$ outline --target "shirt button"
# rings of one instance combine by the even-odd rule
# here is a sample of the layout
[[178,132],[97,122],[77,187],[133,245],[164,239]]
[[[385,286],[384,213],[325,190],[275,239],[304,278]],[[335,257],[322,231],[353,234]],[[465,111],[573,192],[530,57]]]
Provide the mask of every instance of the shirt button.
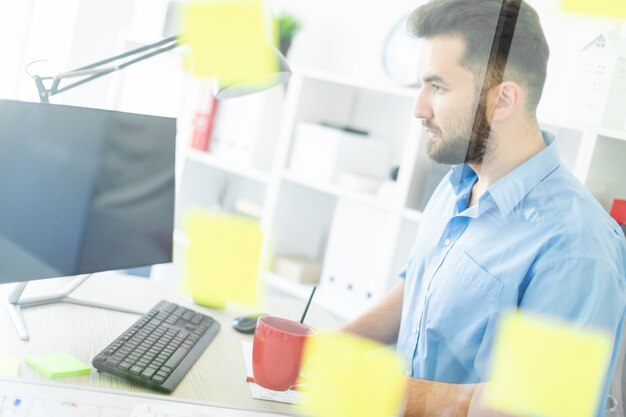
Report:
[[417,326],[415,326],[412,328],[412,332],[415,336],[418,332],[418,330]]
[[446,239],[444,242],[445,247],[446,246],[449,246],[451,242],[450,239]]

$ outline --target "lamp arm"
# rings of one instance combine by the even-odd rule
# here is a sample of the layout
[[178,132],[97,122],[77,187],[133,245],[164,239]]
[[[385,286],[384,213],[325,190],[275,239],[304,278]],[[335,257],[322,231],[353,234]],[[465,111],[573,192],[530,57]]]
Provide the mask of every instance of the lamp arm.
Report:
[[[167,38],[152,44],[141,47],[79,68],[52,76],[44,76],[32,75],[27,71],[34,80],[39,93],[40,102],[49,103],[49,97],[58,94],[134,64],[178,47],[184,42],[184,34]],[[274,57],[278,62],[278,70],[265,80],[258,80],[259,86],[246,82],[223,85],[215,83],[214,94],[217,99],[225,99],[240,96],[271,88],[276,85],[287,82],[292,73],[285,58],[278,49],[272,47]],[[59,83],[65,78],[84,77],[80,80],[59,88]],[[117,65],[102,66],[126,58],[133,57],[139,54],[143,54]],[[52,82],[49,88],[45,86],[44,81]]]
[[113,57],[108,58],[73,70],[74,71],[78,71],[85,70],[101,66],[108,63],[116,61],[129,56],[133,56],[145,51],[149,50],[165,45],[172,43],[176,44],[178,47],[178,41],[182,35],[177,35],[162,40],[149,45],[147,45],[122,53]]
[[[173,36],[152,44],[143,46],[103,60],[69,71],[59,74],[53,77],[47,76],[48,77],[33,76],[38,90],[41,102],[49,102],[49,97],[63,92],[113,72],[127,67],[141,61],[168,51],[180,46],[179,36]],[[94,74],[92,75],[58,89],[58,87],[62,79],[86,75],[89,74]],[[151,51],[135,58],[117,65],[100,68],[103,65],[123,59],[128,57],[135,56],[146,51]],[[51,85],[48,89],[44,84],[44,80],[53,80]],[[159,47],[159,49],[153,49]]]

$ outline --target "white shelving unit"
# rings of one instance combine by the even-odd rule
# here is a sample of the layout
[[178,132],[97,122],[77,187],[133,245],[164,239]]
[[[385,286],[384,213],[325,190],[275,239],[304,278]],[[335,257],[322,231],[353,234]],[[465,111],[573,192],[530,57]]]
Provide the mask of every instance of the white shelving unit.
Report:
[[[178,251],[179,260],[186,245],[182,228],[185,212],[194,207],[215,207],[221,198],[224,209],[233,210],[237,199],[244,198],[258,201],[263,207],[262,223],[266,232],[265,249],[268,254],[304,256],[322,263],[323,270],[316,301],[347,320],[368,307],[385,292],[408,256],[421,214],[418,209],[427,171],[428,161],[420,144],[420,130],[412,115],[415,90],[390,86],[372,85],[315,71],[295,70],[283,100],[273,100],[283,104],[282,117],[275,127],[271,163],[265,163],[263,167],[239,163],[209,152],[187,150],[177,209]],[[398,180],[389,182],[387,197],[347,188],[334,181],[323,181],[303,175],[290,164],[295,140],[295,130],[300,123],[328,123],[366,130],[370,134],[362,140],[382,140],[390,150],[388,170],[399,165]],[[294,282],[269,270],[263,273],[266,283],[273,288],[304,299],[309,295],[313,285]],[[365,223],[354,222],[355,236],[337,234],[345,224],[341,219],[356,209]],[[345,240],[353,239],[370,253],[360,254]],[[362,264],[363,274],[372,276],[361,278],[348,272]],[[229,126],[222,126],[218,131],[225,132]],[[253,155],[247,159],[252,162],[258,159]],[[335,267],[349,274],[335,272]],[[267,143],[273,142],[267,138],[260,138]]]
[[566,127],[540,121],[541,127],[557,135],[556,136],[562,163],[569,168],[580,181],[587,187],[606,210],[610,210],[613,199],[617,198],[626,199],[626,142],[626,132],[590,124],[586,125],[578,124],[565,124]]
[[234,175],[254,181],[262,184],[266,184],[270,182],[271,178],[268,172],[262,170],[249,167],[242,164],[237,164],[226,162],[211,153],[190,149],[187,152],[187,158],[189,159],[219,170],[232,173]]
[[[353,318],[378,300],[397,279],[397,274],[407,260],[422,217],[421,209],[448,168],[429,161],[425,148],[426,138],[412,112],[417,90],[368,84],[314,71],[296,70],[281,101],[282,115],[273,129],[263,129],[274,138],[260,138],[272,146],[263,148],[266,155],[264,166],[254,166],[255,157],[248,158],[249,165],[224,160],[218,155],[190,150],[186,152],[184,172],[177,211],[177,225],[179,229],[185,213],[191,206],[212,207],[221,199],[226,210],[233,210],[238,198],[256,201],[262,206],[261,221],[265,231],[264,251],[271,254],[304,256],[322,263],[322,274],[315,301],[345,319]],[[362,140],[383,140],[391,150],[388,168],[399,167],[397,179],[383,196],[349,189],[334,181],[324,181],[298,172],[298,167],[291,164],[297,138],[298,126],[302,123],[328,123],[368,131],[369,135]],[[608,211],[613,198],[626,198],[626,132],[564,121],[544,115],[541,127],[555,133],[562,161],[594,194]],[[296,283],[269,270],[262,273],[268,286],[304,299],[310,294],[313,285]],[[185,241],[178,232],[178,245],[184,247]],[[240,120],[247,119],[243,112]]]

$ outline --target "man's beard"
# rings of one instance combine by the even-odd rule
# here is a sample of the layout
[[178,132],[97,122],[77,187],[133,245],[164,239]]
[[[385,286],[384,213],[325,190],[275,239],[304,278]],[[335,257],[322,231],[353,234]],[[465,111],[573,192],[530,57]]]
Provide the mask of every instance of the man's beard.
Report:
[[491,128],[486,115],[484,100],[480,100],[478,105],[472,106],[476,108],[476,114],[475,123],[470,113],[468,119],[460,123],[456,123],[451,127],[449,135],[444,137],[442,131],[429,120],[422,120],[422,125],[426,128],[436,133],[438,137],[437,140],[431,138],[427,144],[427,151],[430,158],[439,163],[450,164],[470,163],[479,165],[483,163],[487,150],[491,133]]

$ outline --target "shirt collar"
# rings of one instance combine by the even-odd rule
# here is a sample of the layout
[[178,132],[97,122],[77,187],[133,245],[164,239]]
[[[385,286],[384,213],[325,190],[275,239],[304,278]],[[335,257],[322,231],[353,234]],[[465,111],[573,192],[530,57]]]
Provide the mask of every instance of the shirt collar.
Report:
[[[496,205],[503,216],[507,216],[535,186],[561,165],[554,135],[542,130],[542,136],[547,146],[542,150],[508,174],[489,187],[487,192],[493,199]],[[467,188],[475,182],[477,175],[467,163],[452,166],[452,172],[450,176],[450,182],[457,196],[467,190]]]
[[467,188],[473,185],[477,178],[477,174],[473,170],[468,164],[460,164],[451,166],[451,174],[449,180],[455,193],[457,196],[465,192]]

